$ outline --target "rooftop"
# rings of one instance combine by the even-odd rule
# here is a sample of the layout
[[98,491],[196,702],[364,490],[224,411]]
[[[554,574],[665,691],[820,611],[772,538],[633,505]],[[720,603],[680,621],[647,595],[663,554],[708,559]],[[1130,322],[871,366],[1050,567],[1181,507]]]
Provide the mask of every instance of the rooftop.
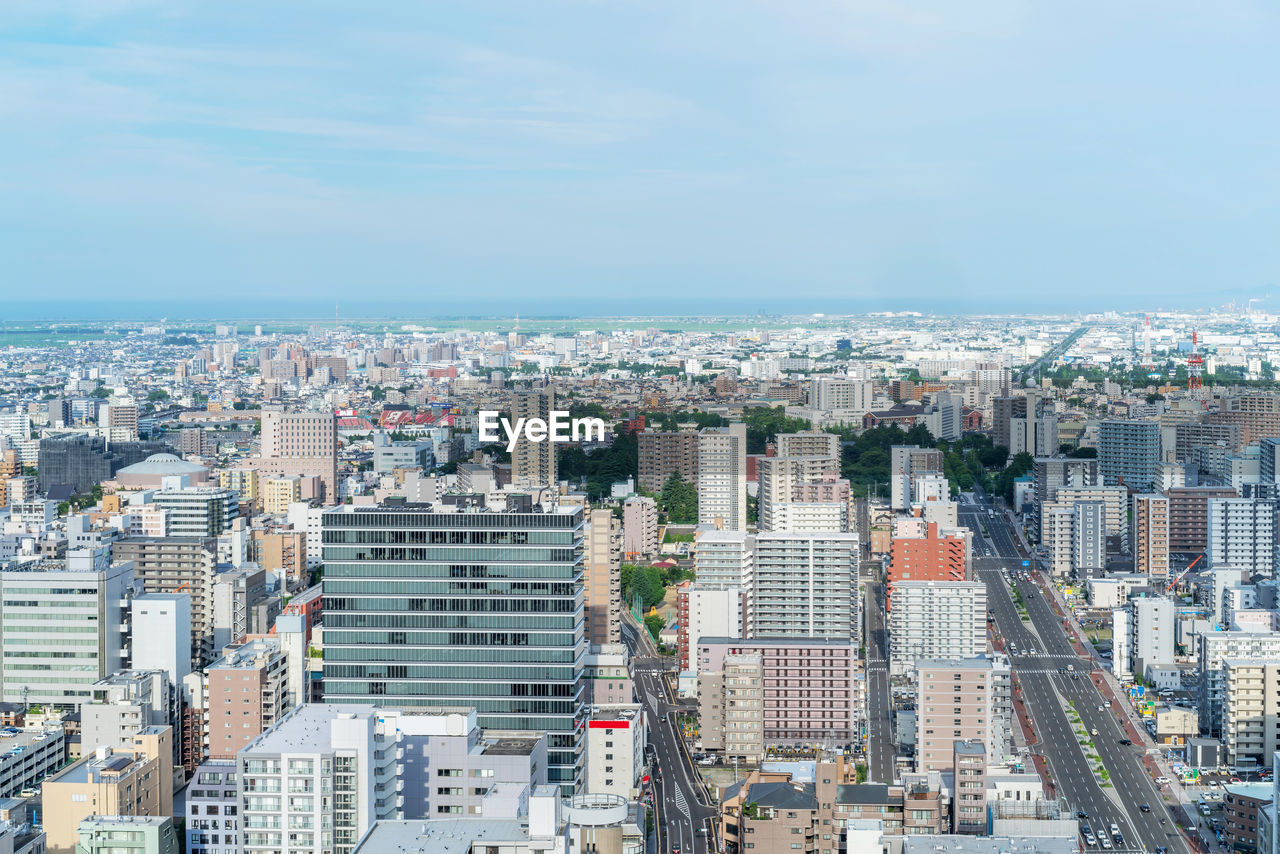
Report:
[[527,755],[533,752],[540,740],[536,738],[500,738],[485,743],[482,753],[486,755]]
[[116,474],[135,475],[149,475],[153,476],[191,474],[207,472],[207,467],[188,462],[173,454],[167,453],[158,453],[150,456],[141,462],[121,468]]
[[1075,837],[978,837],[963,835],[931,835],[919,838],[904,836],[902,854],[946,854],[952,852],[967,854],[1077,854],[1079,848]]
[[490,845],[499,845],[503,842],[520,842],[528,839],[527,823],[518,820],[483,818],[456,819],[420,821],[378,821],[355,849],[355,854],[419,854],[424,851],[433,854],[470,854],[475,842],[484,842]]

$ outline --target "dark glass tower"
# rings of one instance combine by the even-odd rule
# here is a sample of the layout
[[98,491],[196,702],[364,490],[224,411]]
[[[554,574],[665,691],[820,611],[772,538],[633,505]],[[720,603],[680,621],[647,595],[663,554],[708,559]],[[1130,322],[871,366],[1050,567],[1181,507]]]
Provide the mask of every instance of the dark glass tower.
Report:
[[581,782],[584,699],[583,669],[587,646],[584,629],[583,560],[584,515],[578,506],[542,512],[495,512],[441,505],[390,503],[374,507],[345,507],[323,514],[324,590],[324,699],[332,703],[364,703],[401,708],[469,706],[477,709],[480,726],[490,729],[546,731],[549,735],[549,778],[567,788]]

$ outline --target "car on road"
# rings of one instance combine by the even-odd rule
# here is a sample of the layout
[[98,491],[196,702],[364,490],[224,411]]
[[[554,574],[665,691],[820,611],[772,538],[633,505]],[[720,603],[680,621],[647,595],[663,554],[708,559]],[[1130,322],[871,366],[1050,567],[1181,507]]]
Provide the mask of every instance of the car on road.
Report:
[[1156,784],[1161,785],[1169,785],[1171,781],[1168,777],[1164,776],[1160,776],[1155,779]]
[[1134,743],[1129,738],[1123,738],[1118,740],[1118,744],[1126,746],[1130,746]]
[[1097,728],[1092,728],[1094,729],[1091,729],[1090,733],[1092,736],[1096,736],[1099,734]]
[[678,844],[676,844],[671,846],[671,854],[681,854],[681,846]]
[[1139,806],[1141,812],[1146,813],[1151,813],[1151,808],[1149,804],[1144,803]]
[[[1088,818],[1088,813],[1082,809],[1077,812],[1077,818],[1082,820]],[[1089,828],[1086,824],[1083,829],[1087,832]]]
[[1101,712],[1106,710],[1106,706],[1104,705],[1099,705],[1096,710]]
[[1099,842],[1104,849],[1111,849],[1112,845],[1110,840],[1106,835],[1102,835],[1098,837]]
[[717,764],[717,759],[713,756],[706,756],[696,760],[696,763],[700,766],[709,767]]
[[1086,846],[1093,846],[1097,844],[1097,838],[1090,833],[1084,833],[1083,836]]

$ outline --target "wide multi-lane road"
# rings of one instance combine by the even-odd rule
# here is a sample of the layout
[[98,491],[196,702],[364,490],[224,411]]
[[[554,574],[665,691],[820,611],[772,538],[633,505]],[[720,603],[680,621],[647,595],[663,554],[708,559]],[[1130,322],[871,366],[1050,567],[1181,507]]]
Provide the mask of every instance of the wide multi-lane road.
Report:
[[[1119,744],[1127,736],[1090,676],[1091,662],[1077,657],[1059,617],[1052,610],[1033,575],[1022,581],[1015,580],[1017,572],[1034,572],[1024,567],[1014,534],[1001,514],[988,515],[989,503],[961,505],[960,521],[975,532],[975,566],[978,578],[985,583],[996,630],[1008,648],[1016,647],[1019,654],[1012,657],[1013,666],[1034,731],[1032,751],[1045,757],[1058,796],[1066,799],[1071,808],[1088,814],[1081,821],[1102,834],[1115,822],[1125,840],[1119,851],[1154,851],[1163,846],[1172,852],[1187,852],[1159,789],[1145,770],[1142,747]],[[1086,752],[1068,718],[1068,709],[1073,709],[1080,718],[1085,736],[1107,773],[1106,787],[1091,770]],[[1011,593],[1016,586],[1030,620],[1023,621]],[[1015,573],[1012,587],[1006,579],[1005,568]],[[983,540],[982,528],[986,528],[990,538]],[[1071,665],[1075,672],[1060,672]]]
[[643,704],[649,744],[653,750],[650,772],[650,784],[658,829],[658,850],[663,854],[678,848],[681,854],[715,854],[713,819],[717,811],[707,803],[707,794],[678,728],[677,711],[664,674],[671,660],[657,655],[649,638],[628,620],[622,623],[623,639],[631,654],[637,700]]

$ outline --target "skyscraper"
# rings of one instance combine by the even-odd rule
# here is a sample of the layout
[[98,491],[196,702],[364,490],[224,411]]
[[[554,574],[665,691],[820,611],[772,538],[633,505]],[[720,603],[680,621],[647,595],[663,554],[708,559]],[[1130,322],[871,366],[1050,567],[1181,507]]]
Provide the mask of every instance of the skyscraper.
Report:
[[747,524],[746,456],[746,424],[734,423],[726,427],[706,428],[699,432],[698,469],[698,524],[711,524],[733,531],[745,531]]
[[1166,578],[1169,572],[1170,530],[1170,499],[1161,494],[1138,494],[1133,497],[1134,537],[1134,571],[1158,578]]
[[[512,473],[513,481],[517,487],[529,489],[543,489],[553,487],[556,483],[556,466],[555,445],[550,441],[533,442],[522,432],[517,439],[512,454]],[[549,423],[555,404],[554,392],[535,390],[515,393],[512,406],[512,424],[517,423],[518,419],[538,418]]]
[[585,521],[582,508],[565,506],[549,512],[476,512],[452,506],[389,503],[378,506],[343,508],[323,515],[325,655],[323,679],[325,701],[407,708],[470,706],[476,708],[483,728],[546,731],[549,735],[549,780],[570,788],[580,781],[586,643],[583,590]]

